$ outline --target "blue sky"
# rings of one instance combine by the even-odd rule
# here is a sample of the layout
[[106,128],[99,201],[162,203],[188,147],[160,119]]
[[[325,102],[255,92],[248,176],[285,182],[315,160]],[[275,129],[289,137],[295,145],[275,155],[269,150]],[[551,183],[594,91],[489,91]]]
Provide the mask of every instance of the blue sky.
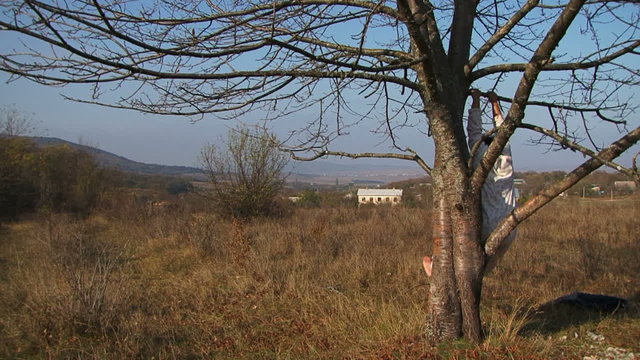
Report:
[[32,115],[36,129],[34,135],[55,137],[74,142],[81,142],[137,161],[170,165],[182,165],[193,166],[198,165],[198,155],[201,148],[208,143],[215,141],[220,134],[226,133],[226,125],[218,121],[202,121],[192,124],[187,118],[157,116],[131,111],[121,110],[74,102],[63,99],[60,93],[71,93],[63,88],[51,88],[32,83],[26,80],[21,80],[6,84],[7,74],[0,74],[0,106],[7,105],[14,106],[25,113]]
[[[0,106],[14,106],[24,112],[32,115],[36,129],[35,135],[57,137],[70,141],[85,143],[137,161],[160,164],[198,166],[198,152],[208,143],[215,142],[235,123],[222,121],[211,115],[195,123],[184,117],[153,115],[72,102],[63,99],[61,93],[74,97],[87,98],[89,87],[46,87],[22,79],[10,82],[8,74],[0,73]],[[569,151],[547,153],[545,148],[537,148],[527,145],[527,140],[532,134],[521,129],[511,140],[516,170],[569,170],[585,160],[583,156]],[[333,145],[332,150],[356,152],[369,151],[390,152],[388,145],[378,145],[382,139],[362,128],[353,128],[350,136],[339,140]],[[398,134],[401,146],[410,146],[430,162],[432,155],[432,142],[416,129],[406,129]],[[605,145],[619,136],[614,127],[594,127],[594,133],[602,139],[601,144]],[[562,42],[570,48],[584,47],[585,51],[590,51],[584,42],[574,41],[579,38],[580,24],[571,29],[575,32]],[[516,86],[516,77],[501,84],[502,95],[511,96]],[[273,124],[274,129],[282,135],[291,127],[292,119],[284,119]],[[632,156],[640,150],[637,144],[618,161],[624,165],[630,165]],[[525,120],[535,118],[548,117],[543,110],[529,108]],[[250,114],[240,120],[250,123],[256,120],[257,114]],[[639,122],[637,113],[629,121],[633,129]],[[403,164],[392,160],[377,160],[378,163]],[[342,162],[356,161],[366,163],[372,160],[343,160]],[[613,33],[615,28],[606,29]]]
[[[75,142],[82,142],[136,161],[172,165],[198,166],[198,153],[206,144],[218,141],[234,123],[217,119],[212,116],[207,117],[195,123],[184,117],[151,115],[133,111],[121,110],[74,102],[63,99],[61,93],[73,94],[72,89],[47,87],[22,80],[7,83],[8,75],[0,73],[0,106],[15,106],[25,113],[32,115],[36,129],[34,135],[56,137]],[[554,169],[567,170],[585,160],[582,156],[569,151],[546,153],[546,149],[527,146],[528,133],[520,132],[515,135],[512,141],[514,160],[517,170],[545,170]],[[375,146],[381,140],[375,135],[358,136],[357,132],[352,131],[352,136],[335,144],[335,150],[355,151],[389,151],[387,146]],[[401,132],[400,141],[411,145],[429,159],[432,152],[429,141],[424,140],[424,135],[413,130]],[[620,162],[629,166],[631,156],[639,150],[637,145],[634,151],[629,151]],[[403,164],[399,161],[386,160],[376,160],[385,164]],[[373,161],[361,160],[342,160],[347,163],[351,161],[367,163]]]

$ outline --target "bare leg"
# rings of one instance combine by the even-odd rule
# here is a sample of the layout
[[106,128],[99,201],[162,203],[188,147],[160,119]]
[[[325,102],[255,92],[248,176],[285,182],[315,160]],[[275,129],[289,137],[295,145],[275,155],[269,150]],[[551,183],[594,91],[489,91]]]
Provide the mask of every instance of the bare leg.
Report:
[[432,271],[432,267],[433,265],[431,257],[427,256],[426,255],[423,259],[423,267],[427,275],[427,276],[431,277]]

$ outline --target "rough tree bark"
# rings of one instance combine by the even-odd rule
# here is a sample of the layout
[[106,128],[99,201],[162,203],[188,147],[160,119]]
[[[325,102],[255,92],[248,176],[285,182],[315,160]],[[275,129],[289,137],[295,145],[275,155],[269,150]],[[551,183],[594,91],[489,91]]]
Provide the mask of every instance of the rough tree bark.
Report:
[[[468,2],[455,8],[453,31],[458,30],[451,38],[449,55],[445,54],[440,38],[433,35],[439,33],[433,9],[422,1],[398,1],[400,12],[409,19],[408,25],[417,57],[430,59],[416,66],[416,72],[424,85],[425,112],[430,120],[436,150],[434,168],[432,172],[436,218],[433,237],[433,266],[427,334],[432,343],[464,336],[474,342],[482,341],[482,333],[479,309],[485,262],[489,254],[485,253],[484,240],[480,236],[481,215],[480,210],[480,190],[489,170],[524,116],[524,108],[537,78],[542,69],[550,60],[551,54],[584,4],[584,0],[572,0],[566,6],[534,53],[525,69],[507,118],[507,125],[498,129],[495,138],[477,170],[469,168],[469,154],[466,147],[464,134],[460,128],[464,102],[469,82],[464,75],[464,66],[469,54],[470,36],[474,17],[467,14],[475,12],[475,2]],[[490,256],[494,255],[499,244],[509,235],[510,231],[498,231],[491,239],[497,246],[489,248]]]

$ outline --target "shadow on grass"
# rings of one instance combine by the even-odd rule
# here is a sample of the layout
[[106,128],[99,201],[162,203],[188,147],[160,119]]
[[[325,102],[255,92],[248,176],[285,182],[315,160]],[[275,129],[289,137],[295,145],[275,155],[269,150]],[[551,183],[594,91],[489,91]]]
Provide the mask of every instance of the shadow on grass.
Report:
[[[629,299],[623,299],[598,295],[594,297],[576,297],[572,294],[562,297],[546,303],[537,308],[533,313],[529,314],[527,322],[520,332],[520,335],[526,336],[535,334],[548,335],[573,327],[577,327],[589,323],[596,323],[611,317],[625,317],[640,318],[640,291]],[[585,294],[590,296],[593,294]]]

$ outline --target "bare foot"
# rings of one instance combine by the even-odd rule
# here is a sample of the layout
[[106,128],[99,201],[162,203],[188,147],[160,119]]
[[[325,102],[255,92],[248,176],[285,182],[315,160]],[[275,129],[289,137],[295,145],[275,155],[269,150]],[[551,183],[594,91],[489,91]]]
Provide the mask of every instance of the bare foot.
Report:
[[432,271],[432,267],[433,265],[431,257],[427,256],[426,255],[423,259],[423,267],[427,275],[427,276],[431,277]]

